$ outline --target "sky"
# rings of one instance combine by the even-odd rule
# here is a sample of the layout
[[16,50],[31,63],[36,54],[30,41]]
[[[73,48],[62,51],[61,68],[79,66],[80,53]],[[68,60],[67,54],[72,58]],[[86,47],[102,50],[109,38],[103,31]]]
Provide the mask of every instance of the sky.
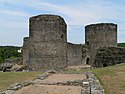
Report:
[[41,14],[50,14],[59,15],[64,18],[68,26],[68,31],[67,29],[68,35],[68,42],[79,44],[83,44],[85,39],[85,32],[84,28],[86,25],[100,23],[114,23],[118,25],[118,42],[125,42],[125,0],[0,0],[0,46],[4,46],[8,45],[21,46],[23,45],[23,39],[24,37],[28,37],[29,33],[29,17],[34,16]]

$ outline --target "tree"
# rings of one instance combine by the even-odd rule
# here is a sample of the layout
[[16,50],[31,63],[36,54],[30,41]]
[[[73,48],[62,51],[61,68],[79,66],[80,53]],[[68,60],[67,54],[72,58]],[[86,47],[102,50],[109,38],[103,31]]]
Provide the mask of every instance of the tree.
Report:
[[3,63],[5,59],[14,58],[21,57],[21,53],[18,53],[18,51],[21,47],[7,46],[0,46],[0,63]]

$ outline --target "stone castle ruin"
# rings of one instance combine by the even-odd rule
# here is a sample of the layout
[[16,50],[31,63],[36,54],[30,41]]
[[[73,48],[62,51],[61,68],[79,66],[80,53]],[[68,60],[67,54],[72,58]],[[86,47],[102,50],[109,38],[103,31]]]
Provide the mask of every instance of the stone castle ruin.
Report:
[[[32,70],[36,70],[63,68],[67,66],[70,66],[88,64],[97,67],[101,67],[115,64],[116,63],[120,63],[125,62],[125,48],[118,48],[117,45],[117,25],[112,23],[103,23],[87,25],[85,28],[85,44],[76,44],[68,43],[67,40],[67,26],[63,18],[59,16],[55,15],[40,15],[32,17],[31,16],[29,23],[29,37],[24,38],[23,51],[23,63],[29,66]],[[114,49],[112,51],[111,47],[112,48]],[[108,61],[105,60],[107,59]]]

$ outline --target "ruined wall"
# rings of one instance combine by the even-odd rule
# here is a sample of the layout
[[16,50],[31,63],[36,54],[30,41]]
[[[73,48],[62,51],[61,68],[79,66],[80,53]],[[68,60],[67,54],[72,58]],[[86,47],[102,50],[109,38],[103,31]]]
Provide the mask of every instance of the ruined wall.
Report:
[[82,50],[82,56],[84,64],[89,64],[90,62],[90,47],[89,46],[84,44]]
[[28,37],[26,37],[22,40],[24,41],[23,44],[22,52],[23,56],[23,64],[28,65],[29,59],[29,46]]
[[[117,25],[112,23],[103,23],[87,25],[85,28],[85,45],[67,43],[67,26],[63,18],[59,16],[55,15],[39,15],[37,16],[31,17],[29,23],[30,21],[29,28],[29,37],[25,38],[24,37],[23,52],[23,63],[28,65],[28,66],[34,70],[43,70],[57,68],[62,68],[68,66],[66,65],[72,66],[70,65],[75,65],[88,64],[102,66],[97,64],[100,64],[98,63],[97,62],[98,60],[96,54],[97,54],[97,49],[99,49],[103,47],[117,47]],[[96,56],[96,63],[94,62],[95,60],[95,56]]]
[[[67,66],[67,43],[66,45],[67,39],[67,33],[66,29],[67,27],[65,22],[64,19],[59,16],[55,15],[39,15],[30,18],[29,29],[29,36],[28,41],[27,43],[24,39],[24,50],[23,59],[25,63],[28,63],[29,67],[30,65],[33,70],[40,70],[47,69],[58,68],[62,68],[66,66]],[[25,54],[25,51],[28,50],[29,54]]]
[[83,64],[84,63],[83,60],[83,54],[82,53],[83,45],[79,44],[75,44],[69,43],[67,45],[68,50],[67,48],[67,56],[68,66],[79,65]]
[[85,44],[89,46],[90,48],[90,53],[89,51],[90,55],[90,62],[88,62],[92,65],[93,64],[96,53],[96,51],[98,48],[106,46],[107,47],[113,47],[111,46],[116,47],[117,45],[117,25],[112,23],[98,23],[100,24],[95,24],[87,25],[85,28]]
[[97,53],[95,57],[94,66],[97,67],[104,67],[117,64],[124,63],[125,63],[125,48],[115,47],[104,47],[99,49],[98,48]]

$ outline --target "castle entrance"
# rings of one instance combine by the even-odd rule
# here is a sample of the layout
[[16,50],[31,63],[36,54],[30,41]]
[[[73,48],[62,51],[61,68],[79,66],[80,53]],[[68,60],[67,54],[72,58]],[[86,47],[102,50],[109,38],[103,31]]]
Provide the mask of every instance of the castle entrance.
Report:
[[90,59],[88,56],[86,59],[86,63],[88,66]]

